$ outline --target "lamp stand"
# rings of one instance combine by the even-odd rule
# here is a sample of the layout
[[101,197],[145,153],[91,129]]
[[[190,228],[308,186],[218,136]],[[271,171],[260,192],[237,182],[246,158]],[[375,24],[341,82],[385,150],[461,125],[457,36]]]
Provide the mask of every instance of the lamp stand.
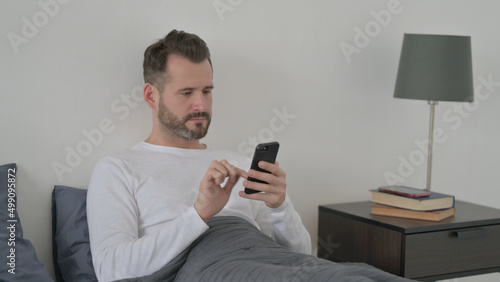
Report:
[[434,123],[434,117],[435,107],[438,103],[438,101],[433,101],[429,100],[428,103],[430,106],[430,112],[429,133],[428,153],[427,174],[427,179],[426,190],[430,192],[431,190],[431,181],[432,165],[433,145]]

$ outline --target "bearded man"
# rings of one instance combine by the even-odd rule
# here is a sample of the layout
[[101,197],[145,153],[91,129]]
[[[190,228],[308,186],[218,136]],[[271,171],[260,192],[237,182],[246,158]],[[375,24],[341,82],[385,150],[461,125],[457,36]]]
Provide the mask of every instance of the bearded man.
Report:
[[[207,221],[215,216],[237,216],[245,219],[278,243],[292,251],[311,254],[311,239],[286,193],[286,174],[278,163],[259,162],[259,166],[270,173],[249,170],[250,164],[246,158],[231,151],[211,150],[199,141],[207,134],[212,116],[213,82],[213,71],[209,50],[204,41],[194,34],[173,30],[165,37],[147,48],[144,55],[144,79],[143,96],[145,101],[152,110],[152,132],[145,140],[114,156],[106,157],[100,160],[93,171],[87,194],[87,213],[92,256],[95,271],[99,281],[109,281],[150,275],[172,260],[208,229]],[[262,193],[245,194],[244,187],[256,190]],[[248,176],[268,183],[260,183],[247,180]]]

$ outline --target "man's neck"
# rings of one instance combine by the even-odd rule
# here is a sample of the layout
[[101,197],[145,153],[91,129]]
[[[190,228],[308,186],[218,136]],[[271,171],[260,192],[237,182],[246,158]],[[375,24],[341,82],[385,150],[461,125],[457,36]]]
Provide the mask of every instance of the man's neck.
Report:
[[172,147],[187,149],[205,149],[208,147],[204,144],[200,143],[200,140],[188,140],[184,138],[176,136],[168,135],[168,136],[156,134],[152,133],[145,141],[146,142],[155,145],[165,146]]

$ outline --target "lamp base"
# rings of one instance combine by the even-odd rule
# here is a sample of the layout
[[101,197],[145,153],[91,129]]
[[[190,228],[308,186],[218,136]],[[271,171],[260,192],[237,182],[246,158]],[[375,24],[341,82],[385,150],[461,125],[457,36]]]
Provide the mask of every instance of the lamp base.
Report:
[[431,190],[431,184],[432,164],[433,146],[434,124],[434,119],[435,107],[438,103],[438,101],[431,101],[431,100],[427,102],[430,106],[430,115],[429,128],[428,157],[427,170],[427,174],[426,191],[430,192]]

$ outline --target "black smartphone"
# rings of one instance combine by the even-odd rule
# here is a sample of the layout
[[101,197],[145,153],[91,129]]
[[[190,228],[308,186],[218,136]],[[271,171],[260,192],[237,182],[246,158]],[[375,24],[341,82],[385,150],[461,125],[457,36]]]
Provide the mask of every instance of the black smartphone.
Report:
[[[279,147],[279,142],[271,142],[269,143],[263,143],[256,146],[254,154],[251,165],[251,169],[258,171],[269,173],[271,172],[261,169],[258,165],[259,161],[265,161],[271,163],[275,163]],[[245,187],[245,193],[248,194],[258,193],[259,191],[251,189]],[[251,181],[260,183],[269,184],[267,182],[259,180],[254,178],[248,177],[248,180]]]

